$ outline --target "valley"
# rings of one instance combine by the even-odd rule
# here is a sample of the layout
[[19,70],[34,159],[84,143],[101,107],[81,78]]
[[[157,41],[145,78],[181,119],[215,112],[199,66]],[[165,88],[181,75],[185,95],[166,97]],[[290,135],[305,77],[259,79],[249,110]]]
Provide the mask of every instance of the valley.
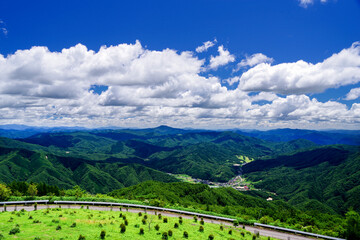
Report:
[[[239,134],[235,131],[219,131],[179,129],[162,126],[152,129],[101,129],[60,132],[43,132],[22,138],[13,138],[0,137],[0,182],[5,190],[0,196],[1,200],[31,199],[49,195],[56,199],[79,199],[98,201],[105,199],[112,201],[135,201],[142,204],[200,211],[235,217],[245,224],[259,222],[332,236],[344,237],[348,230],[347,215],[351,213],[359,214],[360,208],[358,191],[360,184],[358,175],[360,171],[360,148],[355,145],[322,145],[303,139],[293,139],[287,142],[270,141]],[[39,190],[29,197],[29,186]]]

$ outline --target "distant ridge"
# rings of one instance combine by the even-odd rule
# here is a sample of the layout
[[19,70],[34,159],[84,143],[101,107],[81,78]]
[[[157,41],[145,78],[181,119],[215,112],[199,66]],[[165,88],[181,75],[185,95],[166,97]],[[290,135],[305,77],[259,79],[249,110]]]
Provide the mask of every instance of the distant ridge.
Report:
[[69,132],[80,131],[100,131],[125,130],[152,133],[152,134],[167,135],[182,134],[192,132],[221,132],[228,131],[235,132],[239,134],[274,142],[287,142],[293,140],[303,139],[308,140],[320,145],[342,144],[353,145],[360,145],[360,130],[343,130],[339,129],[319,130],[297,129],[284,128],[268,130],[242,129],[213,130],[186,128],[176,128],[165,125],[161,125],[154,128],[131,128],[111,126],[106,127],[94,128],[76,127],[78,126],[70,127],[63,126],[57,127],[45,127],[10,124],[5,125],[0,125],[0,136],[11,138],[26,138],[41,133]]
[[305,139],[313,142],[320,145],[342,144],[353,145],[360,145],[360,130],[325,130],[317,131],[319,130],[314,130],[294,129],[285,128],[281,129],[276,129],[264,131],[254,130],[233,130],[236,132],[243,135],[254,137],[269,141],[280,142],[284,142],[299,139]]
[[89,129],[82,127],[43,127],[33,126],[21,125],[13,124],[9,124],[7,125],[0,125],[0,136],[2,137],[15,138],[13,139],[20,138],[26,138],[40,133],[55,132],[63,132],[84,131]]

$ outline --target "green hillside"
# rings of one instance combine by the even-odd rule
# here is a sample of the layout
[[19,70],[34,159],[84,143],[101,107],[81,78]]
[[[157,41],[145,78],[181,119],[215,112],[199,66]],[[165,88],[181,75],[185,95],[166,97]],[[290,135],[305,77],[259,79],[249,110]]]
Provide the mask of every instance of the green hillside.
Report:
[[230,132],[183,130],[163,126],[153,129],[98,130],[60,133],[43,133],[18,141],[12,140],[12,145],[32,150],[41,149],[56,155],[99,161],[106,161],[128,163],[137,163],[166,172],[187,174],[195,178],[216,181],[227,181],[236,175],[238,170],[232,165],[242,163],[236,156],[244,156],[252,158],[258,158],[281,154],[316,146],[313,142],[302,140],[296,140],[288,142],[274,143]]
[[306,151],[302,151],[292,155],[281,156],[271,159],[254,161],[242,167],[247,178],[255,183],[256,188],[273,192],[298,208],[319,210],[323,212],[338,213],[344,214],[350,207],[360,212],[360,187],[360,147],[340,146],[330,146],[318,148]]
[[[168,203],[181,205],[186,207],[191,206],[201,205],[220,206],[218,207],[234,206],[248,208],[246,211],[244,208],[244,213],[252,208],[260,207],[264,209],[268,209],[270,211],[275,209],[275,204],[269,203],[265,200],[247,195],[231,188],[211,188],[207,185],[203,184],[194,184],[181,182],[175,183],[165,183],[152,181],[148,181],[137,185],[113,191],[109,195],[114,197],[137,200],[146,200],[158,202],[160,205]],[[286,208],[291,209],[288,205]]]
[[233,166],[234,163],[238,163],[239,161],[232,151],[213,143],[203,143],[185,147],[169,152],[163,152],[157,153],[151,156],[151,160],[148,164],[154,168],[167,172],[176,173],[184,173],[196,178],[218,181],[226,181],[236,175],[236,170]]
[[[159,143],[163,146],[174,146],[181,143],[183,146],[179,147],[172,151],[164,151],[153,154],[150,158],[149,166],[164,171],[174,173],[184,173],[196,178],[217,181],[226,181],[237,174],[237,170],[232,165],[241,163],[237,156],[240,155],[256,158],[288,152],[292,152],[296,150],[315,146],[315,144],[305,140],[298,140],[286,143],[272,143],[257,139],[243,136],[235,133],[227,132],[206,132],[204,133],[194,133],[163,139]],[[156,141],[151,139],[153,143]]]
[[9,183],[13,181],[44,182],[51,185],[55,185],[62,188],[71,188],[75,185],[78,185],[90,192],[95,193],[104,193],[126,186],[130,186],[148,180],[160,180],[166,182],[177,181],[175,178],[167,174],[141,165],[131,164],[92,161],[77,158],[67,157],[61,157],[54,155],[22,149],[6,148],[0,147],[0,182]]
[[[152,129],[87,130],[83,131],[40,133],[24,139],[16,139],[0,138],[0,181],[15,186],[20,181],[41,183],[65,189],[71,189],[77,185],[93,194],[111,192],[111,197],[138,200],[157,206],[171,206],[210,211],[221,214],[237,216],[245,222],[258,221],[336,236],[344,236],[346,226],[344,214],[351,208],[359,212],[360,186],[360,147],[340,145],[319,146],[308,140],[298,139],[287,142],[272,142],[251,137],[228,131],[207,131],[175,129],[164,126]],[[231,188],[211,188],[206,185],[179,183],[177,179],[166,173],[186,174],[194,178],[219,182],[225,182],[242,173],[236,179],[256,187],[257,191],[241,192]],[[22,196],[27,194],[27,189],[21,189]],[[269,195],[275,200],[266,202]],[[62,192],[57,189],[56,194],[60,196]],[[40,192],[53,193],[44,189]]]
[[273,201],[269,202],[262,198],[251,196],[245,193],[237,191],[231,188],[210,188],[209,186],[201,184],[179,183],[163,183],[150,181],[126,188],[113,191],[108,195],[118,198],[144,201],[156,206],[174,206],[190,208],[197,210],[203,210],[215,212],[221,214],[236,216],[244,222],[250,223],[256,221],[286,227],[291,227],[296,229],[315,232],[335,236],[342,236],[346,227],[345,219],[338,215],[309,210],[301,211],[283,201]]

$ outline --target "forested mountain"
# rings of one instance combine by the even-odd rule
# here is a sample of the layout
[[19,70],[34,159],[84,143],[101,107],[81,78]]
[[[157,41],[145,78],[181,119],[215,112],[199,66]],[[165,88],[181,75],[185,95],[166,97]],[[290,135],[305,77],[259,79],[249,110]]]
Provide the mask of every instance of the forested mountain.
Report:
[[351,207],[360,212],[360,147],[339,145],[332,146],[320,147],[311,150],[301,151],[295,154],[280,156],[271,159],[263,160],[259,160],[246,164],[243,168],[246,177],[250,180],[254,182],[257,188],[276,193],[279,196],[298,208],[319,210],[323,212],[336,213],[344,214]]
[[342,144],[353,145],[360,145],[360,131],[358,130],[350,131],[352,130],[328,130],[318,131],[314,130],[292,129],[288,129],[277,129],[265,131],[252,130],[248,131],[240,130],[235,130],[237,133],[248,136],[259,138],[265,140],[278,142],[281,141],[289,141],[299,139],[305,139],[313,142],[320,145]]
[[[283,129],[265,132],[216,131],[179,129],[162,126],[153,129],[98,129],[88,130],[68,129],[64,132],[53,130],[38,132],[30,136],[26,134],[33,130],[26,129],[27,133],[17,133],[12,136],[27,136],[15,139],[0,137],[0,183],[15,184],[21,181],[43,183],[65,189],[72,189],[76,184],[91,193],[109,193],[112,197],[141,200],[156,205],[175,205],[239,216],[245,221],[255,219],[284,226],[295,226],[299,223],[298,229],[320,232],[343,237],[345,224],[344,215],[351,207],[360,213],[360,147],[348,145],[322,145],[329,142],[349,140],[349,144],[355,144],[359,132],[347,131],[323,132]],[[240,192],[230,188],[211,188],[206,185],[196,184],[178,183],[178,179],[168,173],[187,174],[194,178],[219,182],[225,182],[240,174],[245,178],[246,182],[257,189],[256,191]],[[274,198],[272,202],[265,201],[270,196]]]
[[119,162],[114,162],[92,161],[78,158],[66,157],[62,157],[42,152],[38,152],[22,149],[0,147],[0,182],[9,183],[13,181],[43,182],[52,185],[67,189],[72,187],[78,185],[90,192],[95,193],[105,193],[120,188],[137,184],[144,181],[153,180],[161,181],[165,182],[178,181],[173,177],[165,173],[137,164],[126,164]]
[[35,127],[23,125],[11,124],[7,124],[9,125],[0,125],[0,137],[4,137],[16,139],[17,138],[26,138],[40,133],[51,132],[71,132],[83,130],[86,130],[86,128],[80,127]]
[[306,140],[296,140],[288,142],[270,142],[230,132],[188,130],[176,129],[163,126],[154,129],[130,130],[100,130],[65,133],[43,133],[19,140],[24,143],[33,144],[24,146],[31,150],[39,146],[56,155],[103,161],[108,160],[130,163],[137,163],[166,172],[175,173],[184,173],[198,178],[216,181],[226,181],[235,176],[238,172],[232,165],[242,163],[237,156],[246,156],[252,158],[256,158],[281,154],[316,146],[316,144]]
[[[104,193],[150,180],[173,182],[178,180],[166,173],[187,174],[195,178],[214,181],[227,181],[239,173],[239,164],[244,164],[243,156],[256,160],[246,164],[241,168],[249,181],[254,183],[256,188],[266,191],[275,192],[278,196],[296,207],[321,210],[330,213],[344,213],[351,206],[358,210],[359,188],[359,147],[340,145],[320,146],[308,140],[298,139],[285,142],[275,138],[270,141],[242,135],[232,131],[214,131],[177,129],[164,126],[152,129],[101,129],[89,130],[57,132],[42,132],[29,137],[16,139],[0,138],[0,181],[8,183],[12,181],[44,182],[64,188],[70,188],[77,185],[93,193],[100,192]],[[306,130],[278,130],[277,134],[284,133],[284,139],[314,133]],[[344,134],[357,136],[357,132],[340,132],[332,134]]]

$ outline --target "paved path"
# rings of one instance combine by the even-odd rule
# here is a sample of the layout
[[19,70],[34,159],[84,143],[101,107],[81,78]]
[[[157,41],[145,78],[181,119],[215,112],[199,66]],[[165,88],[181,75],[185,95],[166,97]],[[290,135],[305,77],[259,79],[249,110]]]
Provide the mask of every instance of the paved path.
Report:
[[[281,232],[249,226],[245,226],[245,229],[253,233],[258,233],[262,236],[270,237],[283,240],[314,240],[314,238],[304,237],[306,236],[297,235]],[[38,205],[38,209],[55,208],[61,207],[62,208],[69,208],[78,209],[82,207],[79,205],[70,205],[64,204],[58,205],[50,204],[48,205]],[[11,211],[24,209],[27,211],[33,211],[35,206],[25,206],[19,205],[17,206],[7,206],[7,211]],[[157,211],[157,213],[161,213],[164,216],[173,217],[177,217],[181,216],[188,219],[193,219],[193,216],[186,215],[168,212],[161,212]],[[217,224],[221,224],[225,226],[232,226],[232,224],[228,222],[204,218],[205,222]],[[111,210],[111,207],[100,206],[96,206],[86,205],[84,208],[87,206],[92,210],[109,211]],[[143,212],[146,210],[142,209],[128,208],[128,212],[138,213],[139,212]],[[147,210],[146,212],[153,215],[155,214],[155,210]],[[119,207],[113,207],[112,210],[115,211],[120,211]],[[126,211],[126,208],[122,207],[122,212]],[[0,211],[3,211],[3,207],[0,207]],[[242,225],[238,227],[238,228],[242,228]]]

